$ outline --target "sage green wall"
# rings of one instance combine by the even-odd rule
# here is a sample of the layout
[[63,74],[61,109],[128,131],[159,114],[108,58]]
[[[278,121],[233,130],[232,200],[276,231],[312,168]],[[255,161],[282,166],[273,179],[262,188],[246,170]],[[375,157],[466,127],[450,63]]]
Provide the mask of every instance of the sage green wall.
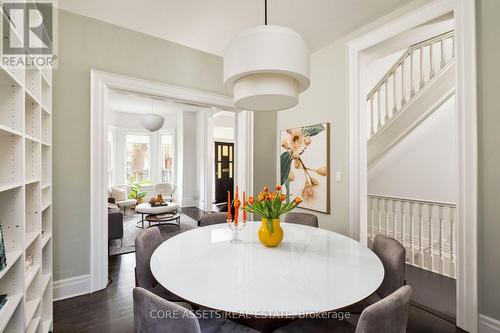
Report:
[[500,111],[498,93],[500,86],[500,44],[499,40],[500,32],[500,0],[477,0],[476,6],[477,63],[478,111],[479,175],[478,183],[479,241],[479,313],[500,320],[500,250],[498,243],[500,236],[500,131]]
[[[90,70],[93,69],[122,74],[129,76],[218,93],[225,93],[222,83],[222,58],[163,40],[89,18],[60,10],[59,15],[59,68],[53,72],[54,89],[53,104],[54,113],[53,126],[53,155],[54,187],[53,193],[54,211],[54,278],[56,280],[82,275],[89,274],[90,232]],[[267,118],[257,116],[255,124],[256,131],[264,134],[270,130]],[[255,178],[261,181],[268,172],[262,164],[256,163]],[[258,143],[255,150],[257,157],[260,147]],[[261,121],[266,125],[261,129]],[[273,158],[266,158],[272,162]]]
[[273,187],[275,185],[276,179],[275,174],[277,166],[276,151],[276,142],[277,112],[255,112],[254,117],[254,192],[257,193],[266,185]]

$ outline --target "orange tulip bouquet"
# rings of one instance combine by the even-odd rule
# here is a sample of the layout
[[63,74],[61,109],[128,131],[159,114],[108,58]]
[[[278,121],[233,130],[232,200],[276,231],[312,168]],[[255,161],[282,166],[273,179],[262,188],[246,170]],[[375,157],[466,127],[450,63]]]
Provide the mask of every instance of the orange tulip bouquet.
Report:
[[270,247],[277,246],[281,241],[283,237],[283,231],[280,225],[280,216],[289,212],[299,205],[302,201],[302,197],[297,197],[290,201],[291,196],[282,192],[282,187],[278,184],[276,187],[276,191],[271,192],[267,186],[258,194],[257,198],[250,196],[247,203],[244,206],[244,210],[261,216],[262,222],[259,232],[259,238],[263,244]]

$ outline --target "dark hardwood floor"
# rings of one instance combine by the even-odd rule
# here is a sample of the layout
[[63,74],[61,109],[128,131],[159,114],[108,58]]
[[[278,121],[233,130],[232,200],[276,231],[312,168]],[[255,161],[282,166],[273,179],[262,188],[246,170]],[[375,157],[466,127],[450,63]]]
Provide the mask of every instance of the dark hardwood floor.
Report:
[[[122,333],[133,332],[133,313],[132,290],[135,284],[134,274],[135,260],[135,255],[133,253],[118,256],[114,256],[109,259],[109,271],[110,277],[113,281],[106,290],[61,301],[55,302],[54,307],[54,332],[58,333],[95,332],[118,332]],[[407,332],[430,333],[447,333],[464,332],[451,323],[413,305],[410,310]]]

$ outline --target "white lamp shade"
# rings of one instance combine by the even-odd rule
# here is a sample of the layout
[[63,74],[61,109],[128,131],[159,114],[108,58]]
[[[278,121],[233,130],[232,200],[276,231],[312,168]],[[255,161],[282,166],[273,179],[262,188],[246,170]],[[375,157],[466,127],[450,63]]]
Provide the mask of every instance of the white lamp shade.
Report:
[[310,83],[309,76],[309,56],[308,47],[305,41],[297,32],[283,26],[265,25],[255,27],[243,32],[233,39],[225,52],[224,59],[224,84],[228,87],[234,89],[234,99],[236,106],[246,110],[259,111],[273,111],[287,109],[294,106],[298,103],[298,94],[308,88]]
[[140,121],[144,128],[152,132],[159,130],[163,126],[165,119],[161,116],[154,114],[148,114],[141,116],[141,117]]

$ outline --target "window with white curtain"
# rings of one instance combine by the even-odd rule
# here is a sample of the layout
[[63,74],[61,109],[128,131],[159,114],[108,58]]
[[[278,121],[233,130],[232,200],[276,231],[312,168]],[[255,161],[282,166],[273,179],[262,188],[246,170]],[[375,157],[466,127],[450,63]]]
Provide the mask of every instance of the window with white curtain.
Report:
[[174,153],[174,140],[175,138],[173,134],[161,134],[160,137],[161,161],[160,160],[161,166],[161,181],[165,183],[174,183],[174,172],[175,168]]
[[143,182],[150,180],[151,175],[150,162],[150,135],[146,134],[126,134],[126,175],[128,184],[132,184],[136,181]]

